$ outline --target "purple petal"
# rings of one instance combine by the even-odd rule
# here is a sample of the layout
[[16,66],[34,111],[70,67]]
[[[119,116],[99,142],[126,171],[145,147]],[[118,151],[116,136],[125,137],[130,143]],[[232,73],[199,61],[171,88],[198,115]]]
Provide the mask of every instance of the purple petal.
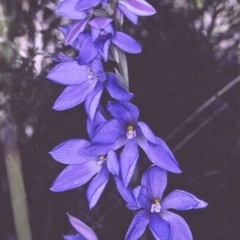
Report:
[[190,230],[188,225],[183,218],[176,214],[168,211],[164,211],[160,213],[161,217],[165,220],[170,224],[170,234],[169,239],[176,240],[182,239],[187,240],[193,240],[193,238]]
[[[165,220],[158,214],[154,213],[152,213],[150,218],[150,222],[149,226],[151,231],[153,235],[156,240],[169,240],[169,239],[173,240],[173,238],[170,238],[170,227],[171,229],[169,222]],[[178,238],[178,240],[182,239],[186,240],[188,239],[182,238]],[[176,238],[175,240],[177,240]]]
[[78,219],[68,214],[69,220],[71,224],[77,232],[81,234],[86,240],[98,240],[97,236],[96,235],[91,228],[90,228],[84,223]]
[[113,150],[109,150],[107,156],[107,167],[109,171],[110,172],[114,175],[118,176],[119,174],[119,164],[118,159],[116,154]]
[[106,74],[103,67],[102,63],[103,62],[98,59],[96,59],[92,61],[91,65],[91,69],[94,73],[98,75],[98,79],[102,82],[105,81],[106,77]]
[[105,86],[111,96],[112,97],[117,100],[124,101],[128,101],[133,97],[133,93],[131,93],[127,91],[119,84],[117,79],[115,75],[116,74],[108,73],[107,78],[107,80],[105,82]]
[[88,155],[96,156],[99,155],[103,155],[107,154],[109,150],[116,150],[123,146],[125,144],[126,140],[125,136],[120,138],[118,138],[114,143],[110,144],[93,144],[86,148],[85,153]]
[[84,152],[85,148],[89,146],[91,144],[89,142],[83,139],[72,139],[64,142],[55,147],[50,153],[53,158],[59,162],[66,164],[79,164],[83,163],[87,161],[93,160],[93,157],[88,156],[84,154]]
[[89,206],[90,210],[95,206],[99,199],[109,179],[109,172],[106,166],[102,166],[101,170],[100,171],[91,182],[87,190],[87,197],[89,204]]
[[130,140],[127,140],[124,148],[120,156],[120,166],[121,174],[123,181],[125,187],[127,187],[131,179],[133,174],[136,167],[137,162],[139,155],[137,142],[135,138],[134,138]]
[[90,69],[87,65],[83,65],[81,66],[76,62],[78,61],[66,61],[68,62],[64,62],[60,63],[57,65],[48,73],[47,78],[48,78],[53,81],[61,84],[68,85],[80,84],[88,79],[89,71],[90,73]]
[[87,24],[89,20],[89,17],[85,18],[85,19],[75,22],[71,28],[65,40],[65,45],[68,45],[77,39],[80,33],[84,31]]
[[80,46],[80,53],[78,59],[78,63],[81,64],[86,64],[90,62],[94,59],[97,58],[98,54],[99,54],[98,50],[96,46],[92,41],[91,35],[86,36],[86,33],[85,35],[81,35],[80,33],[79,38],[83,38],[81,37],[85,36],[83,40],[81,39],[79,40],[82,40]]
[[54,60],[58,62],[64,62],[71,61],[75,61],[75,59],[71,57],[70,57],[62,52],[59,53],[53,57],[53,61]]
[[166,144],[165,144],[154,146],[153,145],[148,143],[148,140],[144,137],[143,136],[136,138],[138,139],[138,143],[140,146],[145,152],[150,160],[155,164],[161,168],[174,173],[181,173],[181,171],[174,157],[169,149]]
[[[107,106],[108,111],[110,112],[113,117],[117,119],[124,125],[129,124],[133,124],[133,125],[137,124],[138,119],[139,115],[139,111],[137,107],[134,105],[128,102],[121,101],[117,101],[115,102],[109,102]],[[125,133],[126,135],[126,132]]]
[[116,31],[112,39],[112,42],[121,49],[126,52],[131,53],[140,53],[142,50],[141,46],[131,37],[128,35],[122,32],[118,32]]
[[96,130],[102,123],[106,122],[106,119],[103,115],[99,110],[97,110],[95,116],[95,118],[93,120],[87,119],[87,131],[90,139],[92,139],[93,136]]
[[114,177],[116,184],[118,190],[121,195],[126,202],[128,203],[127,206],[128,209],[135,210],[139,209],[139,207],[137,203],[134,194],[133,196],[133,191],[129,188],[131,187],[124,187],[122,179],[121,179],[118,177],[114,176]]
[[142,132],[146,139],[155,144],[157,144],[157,140],[156,137],[149,127],[143,122],[138,122],[138,126],[139,126]]
[[88,1],[84,0],[80,0],[76,6],[76,10],[80,10],[80,11],[88,9],[93,7],[99,4],[102,0],[86,0]]
[[66,235],[62,236],[64,237],[64,240],[87,240],[79,234],[75,234],[77,235]]
[[107,26],[107,25],[113,21],[113,19],[109,18],[101,17],[97,17],[95,18],[89,22],[89,26],[90,25],[95,28],[98,29],[102,29]]
[[85,18],[87,14],[85,13],[87,12],[77,10],[75,9],[77,4],[80,1],[78,0],[65,0],[59,4],[57,8],[57,13],[62,16],[72,19],[79,20]]
[[141,207],[145,208],[148,211],[152,210],[151,209],[151,203],[152,205],[151,200],[153,200],[149,197],[148,192],[148,191],[147,187],[146,187],[142,185],[139,190],[138,196],[137,197],[137,201]]
[[148,190],[149,196],[153,199],[157,199],[161,200],[162,198],[163,193],[167,185],[167,172],[164,170],[156,166],[153,166],[147,169],[147,171],[143,174],[142,181],[142,185],[146,186]]
[[125,240],[134,240],[139,239],[144,232],[150,220],[150,218],[149,213],[144,210],[143,210],[141,211],[140,211],[135,215],[131,224],[126,235]]
[[122,125],[118,120],[114,119],[112,119],[101,125],[96,131],[94,136],[92,140],[93,143],[108,144],[114,143],[117,139],[117,138],[122,137],[125,135],[125,130]]
[[118,1],[118,7],[121,11],[133,24],[137,25],[138,21],[138,16],[130,11],[123,5],[122,5],[120,1]]
[[105,61],[107,61],[109,48],[111,41],[112,34],[110,33],[109,33],[105,35],[99,35],[97,39],[94,42],[96,45],[98,49],[104,60]]
[[81,84],[77,85],[71,85],[65,88],[65,89],[62,93],[58,98],[54,104],[53,109],[58,110],[63,110],[71,108],[81,103],[85,100],[87,96],[93,89],[95,87],[96,81],[90,80],[92,81],[86,81]]
[[60,192],[79,187],[86,183],[88,181],[100,170],[101,166],[97,165],[96,161],[89,161],[82,164],[75,165],[71,165],[67,167],[62,171],[53,184],[54,185],[50,189],[55,192]]
[[119,4],[120,3],[123,5],[130,11],[134,14],[141,16],[147,16],[152,15],[157,12],[156,11],[153,7],[144,0],[119,0]]
[[98,81],[98,83],[96,85],[94,90],[90,93],[89,94],[86,99],[85,104],[85,109],[87,114],[91,121],[92,120],[93,120],[95,116],[96,111],[99,104],[100,99],[102,95],[103,88],[103,84],[102,83]]
[[205,208],[208,204],[202,200],[200,200],[193,195],[187,192],[180,190],[175,190],[168,195],[168,196],[163,199],[162,204],[162,208],[163,210],[173,208],[171,209],[182,210],[196,209]]

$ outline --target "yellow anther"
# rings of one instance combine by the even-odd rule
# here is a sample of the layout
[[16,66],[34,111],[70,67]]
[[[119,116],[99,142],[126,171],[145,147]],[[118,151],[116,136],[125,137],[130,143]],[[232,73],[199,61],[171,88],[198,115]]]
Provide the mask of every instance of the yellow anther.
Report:
[[99,155],[99,160],[104,160],[105,158],[104,154],[103,156],[102,154],[100,157]]
[[154,199],[154,202],[153,200],[154,204],[159,205],[160,205],[160,200],[158,199]]
[[130,126],[127,127],[128,134],[129,133],[133,133],[134,129],[134,127],[130,125]]

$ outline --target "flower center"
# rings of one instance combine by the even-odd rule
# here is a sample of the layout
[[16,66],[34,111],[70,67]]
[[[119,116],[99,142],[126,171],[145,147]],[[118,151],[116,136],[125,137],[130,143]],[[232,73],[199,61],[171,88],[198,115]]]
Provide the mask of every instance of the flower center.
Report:
[[104,155],[100,155],[97,162],[98,165],[106,164],[106,156]]
[[136,132],[133,126],[131,125],[130,124],[127,128],[127,132],[126,135],[128,139],[133,139],[131,138],[136,137]]
[[154,199],[152,204],[151,207],[151,212],[159,213],[161,209],[160,200],[158,199]]
[[88,76],[88,78],[89,80],[93,78],[94,77],[94,73],[91,69]]

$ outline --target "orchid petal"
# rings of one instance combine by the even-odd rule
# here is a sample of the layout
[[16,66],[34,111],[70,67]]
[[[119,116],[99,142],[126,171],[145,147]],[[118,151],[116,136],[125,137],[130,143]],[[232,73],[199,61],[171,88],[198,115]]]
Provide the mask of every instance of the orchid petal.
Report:
[[112,39],[112,42],[121,49],[126,52],[131,53],[140,53],[142,50],[141,46],[133,38],[126,34],[122,32],[118,32],[116,31]]
[[119,174],[119,164],[118,159],[116,154],[113,150],[109,150],[107,156],[107,167],[109,171],[110,172],[114,175],[118,176]]
[[64,62],[71,61],[75,61],[75,59],[71,57],[70,57],[62,52],[59,53],[53,57],[54,60],[58,62]]
[[102,83],[98,81],[96,85],[94,90],[90,93],[89,94],[86,99],[85,104],[85,110],[88,115],[88,117],[92,120],[93,120],[98,106],[99,104],[100,99],[102,95],[103,88],[103,84]]
[[118,139],[116,138],[123,137],[125,134],[125,130],[122,125],[118,120],[114,119],[108,121],[107,122],[102,124],[96,131],[94,136],[92,140],[93,143],[108,144],[113,143]]
[[87,119],[87,131],[90,138],[91,140],[96,130],[102,123],[106,122],[106,119],[98,109],[95,114],[95,116],[93,120]]
[[105,86],[111,96],[112,97],[117,100],[123,101],[127,101],[131,99],[133,97],[133,93],[131,93],[127,91],[119,84],[117,79],[115,75],[110,73],[107,76],[107,80],[105,82]]
[[152,146],[145,137],[142,136],[137,138],[138,139],[138,143],[140,146],[145,152],[150,160],[159,167],[168,171],[175,173],[181,173],[181,171],[174,157],[169,149],[166,144],[156,145],[158,146]]
[[102,29],[106,27],[107,25],[113,21],[113,19],[104,17],[97,17],[95,18],[89,22],[89,26],[90,25],[95,28],[98,29]]
[[89,142],[83,139],[72,139],[64,142],[55,147],[50,153],[53,158],[59,162],[66,164],[79,164],[83,163],[87,161],[93,160],[93,157],[88,156],[84,154],[84,152],[85,148],[89,146],[91,144]]
[[[81,66],[76,62],[78,61],[66,61],[68,62],[64,62],[60,63],[57,65],[48,73],[47,78],[48,78],[53,81],[64,85],[73,85],[80,84],[88,79],[89,78],[87,78],[90,71],[90,69],[87,65],[83,65]],[[70,72],[71,74],[71,75],[69,74]]]
[[84,223],[78,219],[68,214],[69,220],[71,224],[77,232],[81,234],[86,240],[98,240],[97,236],[96,235],[91,228],[90,228]]
[[118,177],[114,176],[114,177],[116,184],[118,190],[122,197],[127,203],[127,208],[132,210],[136,210],[140,208],[139,207],[137,203],[134,194],[133,196],[133,191],[129,188],[131,187],[124,187],[122,179],[121,179]]
[[86,13],[85,11],[80,11],[75,9],[76,6],[79,1],[80,0],[65,0],[59,4],[57,8],[57,13],[62,16],[72,19],[79,20],[85,18],[87,14]]
[[155,144],[157,144],[157,140],[156,137],[152,131],[148,126],[146,123],[142,122],[138,122],[138,126],[139,126],[143,134],[146,138],[146,139]]
[[142,185],[139,190],[138,196],[137,197],[137,201],[141,207],[142,207],[149,211],[151,210],[151,199],[149,197],[148,192],[148,188]]
[[67,45],[71,43],[76,40],[81,32],[83,32],[89,20],[89,17],[85,18],[85,19],[75,22],[71,28],[65,40],[65,45]]
[[144,210],[143,210],[141,211],[140,211],[135,215],[131,224],[126,235],[125,240],[134,240],[139,239],[144,232],[150,220],[150,218],[149,213]]
[[[149,226],[151,231],[153,235],[156,240],[167,240],[171,239],[171,240],[173,239],[169,237],[170,233],[170,224],[165,220],[158,214],[154,213],[152,213],[150,218],[150,222]],[[182,239],[186,240],[184,239],[186,238],[180,238],[177,240]]]
[[121,11],[133,24],[137,25],[138,21],[138,16],[130,11],[123,5],[122,5],[120,1],[118,1],[118,7]]
[[102,0],[90,0],[84,1],[82,0],[77,2],[79,3],[76,5],[76,10],[80,10],[80,11],[88,9],[93,7],[99,4]]
[[115,102],[109,102],[107,106],[108,111],[110,112],[113,117],[117,119],[124,125],[129,124],[133,124],[133,125],[137,124],[138,119],[139,115],[139,111],[137,107],[134,105],[128,102],[121,101],[117,101]]
[[110,144],[103,144],[99,143],[95,144],[91,144],[87,149],[86,147],[85,153],[88,155],[96,156],[99,155],[103,155],[107,154],[109,150],[116,150],[123,146],[126,142],[126,138],[124,137],[119,137],[114,143]]
[[181,210],[179,211],[183,210],[196,209],[205,208],[208,204],[202,200],[200,200],[193,195],[187,192],[180,190],[175,190],[172,192],[162,200],[162,208],[163,210],[173,208],[171,209]]
[[94,42],[96,45],[98,49],[104,60],[105,61],[107,61],[109,48],[111,41],[112,34],[110,33],[109,33],[105,35],[99,35],[97,39]]
[[163,193],[167,185],[167,172],[164,170],[156,166],[151,166],[153,167],[148,168],[146,172],[143,174],[142,181],[142,186],[143,184],[146,188],[147,187],[149,195],[152,199],[157,199],[161,200],[162,198]]
[[53,184],[51,188],[52,191],[56,192],[60,192],[79,187],[86,183],[88,181],[100,170],[101,166],[97,165],[96,161],[89,161],[82,164],[72,165],[71,165],[67,167],[62,171]]
[[94,206],[95,206],[99,199],[109,179],[109,172],[106,166],[102,166],[101,170],[99,172],[94,178],[89,185],[89,186],[87,190],[87,197],[89,204],[90,211]]
[[156,13],[156,10],[149,4],[144,0],[119,0],[119,4],[120,3],[123,5],[130,11],[134,14],[141,16],[147,16],[152,15]]
[[65,88],[65,89],[62,93],[58,98],[54,104],[53,109],[58,110],[65,110],[73,107],[81,103],[85,100],[87,96],[92,90],[95,87],[96,81],[91,80],[93,81],[86,81],[81,84],[77,85],[71,85]]
[[160,213],[161,217],[165,220],[170,224],[170,234],[169,239],[174,240],[184,239],[185,240],[193,240],[193,238],[190,230],[188,225],[183,218],[176,214],[168,211],[164,211]]
[[136,167],[137,162],[139,155],[137,142],[135,138],[134,138],[130,140],[127,140],[124,148],[120,155],[120,166],[121,174],[123,181],[125,187],[127,187],[131,179],[133,174]]
[[[89,35],[85,37],[84,40],[82,40],[80,48],[80,53],[78,59],[78,63],[81,64],[86,64],[90,62],[97,57],[99,53],[97,48],[95,44],[92,41],[91,35]],[[78,36],[81,38],[82,38],[82,35]]]

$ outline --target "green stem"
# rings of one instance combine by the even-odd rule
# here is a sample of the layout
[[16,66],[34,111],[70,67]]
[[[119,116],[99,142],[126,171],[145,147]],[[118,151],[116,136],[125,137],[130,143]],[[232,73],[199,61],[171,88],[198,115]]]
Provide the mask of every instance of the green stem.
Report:
[[11,202],[13,213],[14,222],[16,233],[16,238],[19,240],[32,240],[31,234],[28,214],[27,203],[26,195],[24,186],[22,173],[20,156],[17,144],[17,140],[16,127],[14,119],[11,110],[10,106],[10,102],[8,98],[0,96],[0,101],[3,106],[2,117],[0,122],[1,126],[0,130],[1,138],[4,150],[5,160],[10,193]]

